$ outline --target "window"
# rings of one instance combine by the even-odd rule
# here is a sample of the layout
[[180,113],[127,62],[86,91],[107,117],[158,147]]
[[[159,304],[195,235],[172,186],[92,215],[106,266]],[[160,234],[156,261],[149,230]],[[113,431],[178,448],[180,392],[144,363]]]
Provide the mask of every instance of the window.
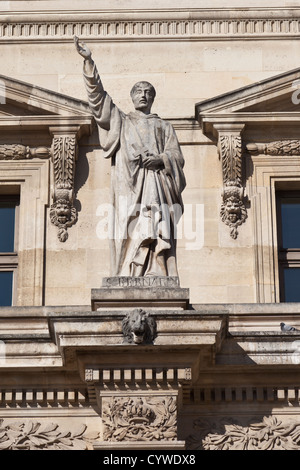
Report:
[[19,202],[19,197],[14,195],[10,196],[0,195],[0,306],[10,306],[14,304],[15,291],[18,262],[18,236],[17,226]]
[[278,191],[277,196],[278,243],[279,276],[280,286],[280,302],[300,302],[300,191]]

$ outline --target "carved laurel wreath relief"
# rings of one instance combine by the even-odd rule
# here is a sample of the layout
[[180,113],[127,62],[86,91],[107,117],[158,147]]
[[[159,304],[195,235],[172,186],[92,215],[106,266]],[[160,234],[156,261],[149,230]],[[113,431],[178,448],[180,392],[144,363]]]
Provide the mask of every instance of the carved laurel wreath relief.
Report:
[[104,441],[158,441],[162,440],[171,441],[176,440],[177,436],[177,410],[176,399],[173,397],[160,398],[132,397],[125,398],[122,397],[118,398],[113,398],[109,401],[104,401],[102,418],[105,426],[104,433]]
[[275,156],[282,156],[286,155],[287,156],[300,155],[300,140],[285,140],[283,141],[276,141],[268,143],[252,143],[247,145],[247,149],[250,153],[257,154],[263,154]]
[[92,449],[92,445],[99,437],[99,432],[88,432],[85,423],[71,429],[73,431],[63,430],[58,424],[47,421],[43,422],[32,421],[7,423],[2,419],[0,422],[0,450],[87,450]]
[[33,148],[28,147],[21,144],[0,144],[0,160],[17,160],[35,158],[48,158],[51,154],[49,149],[45,147]]
[[216,423],[206,421],[199,419],[194,422],[194,426],[195,432],[187,438],[187,448],[190,450],[300,450],[300,422],[289,421],[283,422],[274,416],[264,417],[262,421],[245,426],[231,420],[231,422],[223,420]]

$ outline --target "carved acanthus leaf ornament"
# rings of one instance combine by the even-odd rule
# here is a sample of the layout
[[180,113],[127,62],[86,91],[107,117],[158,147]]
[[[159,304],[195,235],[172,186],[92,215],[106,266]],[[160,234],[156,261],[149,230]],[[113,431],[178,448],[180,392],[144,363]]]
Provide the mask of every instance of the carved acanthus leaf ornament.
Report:
[[233,239],[237,238],[238,232],[237,228],[244,222],[247,217],[247,211],[244,202],[244,189],[242,183],[242,144],[241,135],[238,133],[220,133],[219,138],[219,146],[218,144],[219,153],[222,163],[223,180],[222,203],[220,213],[221,218],[224,223],[230,227],[230,234]]
[[73,136],[55,136],[53,142],[53,157],[54,179],[54,186],[53,203],[50,209],[50,219],[53,224],[58,227],[58,238],[61,242],[65,242],[68,237],[67,229],[73,225],[77,219],[77,212],[74,206],[74,187],[75,165],[77,146],[76,138]]

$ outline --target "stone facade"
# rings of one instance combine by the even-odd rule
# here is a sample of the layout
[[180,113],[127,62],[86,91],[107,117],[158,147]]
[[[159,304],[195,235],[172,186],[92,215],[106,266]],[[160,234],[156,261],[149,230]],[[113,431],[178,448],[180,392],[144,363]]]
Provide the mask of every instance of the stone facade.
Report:
[[[1,1],[0,18],[1,63],[0,70],[0,195],[19,195],[17,266],[12,307],[0,307],[0,362],[1,372],[0,449],[110,450],[145,449],[184,451],[241,449],[298,450],[300,444],[299,385],[300,304],[281,302],[280,290],[275,191],[279,189],[299,189],[300,175],[299,107],[300,49],[296,47],[300,29],[300,10],[296,2],[275,0],[271,3],[232,1],[229,9],[217,0],[210,7],[198,0],[140,2],[136,0],[116,1],[65,1],[63,7],[52,1]],[[82,73],[82,63],[74,48],[74,35],[91,46],[104,86],[124,112],[131,111],[130,89],[139,79],[153,82],[157,93],[154,112],[174,126],[185,161],[186,189],[182,192],[185,211],[178,226],[177,249],[178,277],[109,277],[109,244],[107,226],[110,197],[110,161],[104,160],[95,122],[87,102]],[[281,332],[281,321],[294,326],[296,331]]]

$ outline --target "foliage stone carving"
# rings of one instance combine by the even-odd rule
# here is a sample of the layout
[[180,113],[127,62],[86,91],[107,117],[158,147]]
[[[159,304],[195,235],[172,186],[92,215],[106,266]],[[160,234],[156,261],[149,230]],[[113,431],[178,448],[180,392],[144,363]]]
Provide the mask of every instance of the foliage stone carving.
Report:
[[77,146],[75,137],[69,136],[55,136],[53,143],[53,157],[54,179],[54,186],[53,203],[50,209],[50,219],[53,224],[58,227],[58,238],[61,242],[65,242],[68,238],[68,234],[67,229],[77,222],[77,212],[74,206],[74,187],[75,165]]
[[300,140],[284,140],[282,141],[276,141],[268,143],[251,143],[247,145],[247,149],[250,153],[258,155],[263,154],[274,156],[300,156]]
[[105,426],[104,437],[104,441],[159,441],[163,440],[170,441],[176,440],[177,436],[177,407],[175,397],[157,398],[144,398],[146,397],[136,398],[129,397],[127,398],[114,398],[109,401],[104,403],[102,419]]
[[45,147],[31,148],[29,146],[25,146],[21,144],[0,144],[0,160],[24,160],[34,158],[47,159],[51,154],[50,149]]
[[87,426],[83,424],[79,426],[71,431],[66,431],[61,429],[58,424],[46,422],[41,423],[35,421],[17,422],[5,424],[4,420],[0,420],[0,450],[87,450],[91,448],[93,442],[98,439],[100,433],[87,433]]
[[247,211],[244,202],[244,189],[242,183],[242,143],[240,135],[226,135],[220,135],[219,142],[219,153],[222,161],[223,181],[222,202],[220,214],[222,220],[230,229],[230,235],[233,239],[237,239],[238,233],[237,228],[247,219]]
[[300,422],[294,422],[288,421],[286,424],[274,416],[264,417],[262,421],[245,426],[238,423],[221,421],[218,423],[207,422],[200,419],[194,422],[195,433],[191,435],[187,438],[187,448],[190,450],[300,450]]

